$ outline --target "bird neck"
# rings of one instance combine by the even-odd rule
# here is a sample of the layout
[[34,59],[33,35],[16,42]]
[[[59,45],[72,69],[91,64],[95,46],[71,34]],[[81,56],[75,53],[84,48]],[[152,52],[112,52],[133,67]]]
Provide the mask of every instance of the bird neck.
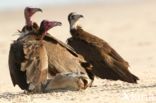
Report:
[[32,24],[31,17],[25,17],[26,21],[26,25],[28,26],[32,26]]
[[42,31],[44,30],[38,30],[40,31],[36,32],[37,39],[42,41],[45,36],[47,33],[47,32]]
[[77,29],[78,21],[74,22],[76,21],[71,21],[70,24],[70,30],[74,30],[75,29],[76,30]]
[[45,36],[47,34],[47,30],[46,32],[45,30],[40,28],[41,29],[39,29],[37,34],[40,35]]

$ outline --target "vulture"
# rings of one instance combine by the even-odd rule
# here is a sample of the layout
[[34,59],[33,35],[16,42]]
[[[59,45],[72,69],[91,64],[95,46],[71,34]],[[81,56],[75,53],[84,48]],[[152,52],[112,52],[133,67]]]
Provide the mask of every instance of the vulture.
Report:
[[108,43],[102,39],[94,35],[89,33],[82,29],[82,27],[78,26],[78,20],[83,17],[83,15],[73,12],[68,15],[68,21],[69,21],[71,37],[67,39],[67,43],[79,54],[83,56],[87,62],[92,64],[93,66],[92,70],[91,72],[98,77],[99,77],[103,79],[117,80],[121,80],[130,83],[137,83],[137,80],[139,80],[139,78],[133,74],[128,70],[129,65],[128,62],[123,59]]

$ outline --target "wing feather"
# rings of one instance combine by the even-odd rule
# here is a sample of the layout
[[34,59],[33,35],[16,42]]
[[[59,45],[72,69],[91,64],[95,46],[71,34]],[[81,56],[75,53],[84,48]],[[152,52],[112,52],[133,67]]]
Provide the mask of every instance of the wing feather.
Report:
[[9,69],[12,82],[15,87],[16,83],[20,88],[26,90],[28,89],[28,85],[26,81],[26,76],[25,72],[24,72],[20,70],[21,66],[21,63],[24,59],[23,49],[23,45],[19,42],[16,41],[14,42],[10,45],[9,58]]

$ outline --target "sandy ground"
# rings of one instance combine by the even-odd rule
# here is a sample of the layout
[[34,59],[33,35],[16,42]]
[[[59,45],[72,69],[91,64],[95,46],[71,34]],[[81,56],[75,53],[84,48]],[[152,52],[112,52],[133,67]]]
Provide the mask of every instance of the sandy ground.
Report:
[[146,0],[143,2],[132,3],[122,4],[107,4],[77,5],[54,7],[41,7],[45,13],[38,13],[32,18],[39,23],[42,19],[55,20],[61,21],[64,25],[62,27],[58,27],[51,30],[50,29],[50,33],[61,40],[65,42],[68,37],[70,36],[69,31],[69,26],[67,20],[67,16],[71,11],[75,11],[79,13],[84,14],[85,18],[81,20],[81,24],[85,30],[90,32],[104,39],[113,47],[130,63],[131,67],[131,72],[138,76],[141,80],[136,84],[130,84],[120,81],[113,81],[98,79],[96,79],[94,83],[94,87],[85,90],[79,91],[68,91],[62,90],[44,94],[24,94],[17,86],[13,87],[10,77],[8,69],[8,56],[9,46],[12,41],[18,37],[11,35],[16,34],[17,29],[21,29],[24,24],[23,12],[23,8],[19,10],[3,11],[0,12],[0,59],[1,57],[0,64],[1,69],[0,76],[0,103],[96,103],[156,103],[156,53],[156,6],[156,1],[152,0]]

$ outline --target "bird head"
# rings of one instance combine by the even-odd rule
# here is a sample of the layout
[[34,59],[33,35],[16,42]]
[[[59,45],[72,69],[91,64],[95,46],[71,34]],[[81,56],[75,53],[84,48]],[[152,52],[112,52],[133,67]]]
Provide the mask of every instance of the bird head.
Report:
[[83,18],[83,15],[75,13],[76,12],[71,12],[68,16],[68,20],[71,27],[71,28],[75,28],[78,20],[81,18]]
[[62,23],[57,21],[53,21],[43,20],[40,25],[40,29],[39,30],[42,35],[45,34],[43,35],[47,34],[47,31],[52,28],[56,26],[61,26],[62,24]]
[[37,12],[42,12],[42,9],[38,8],[36,8],[26,7],[24,11],[24,12],[26,18],[30,18],[31,16]]

